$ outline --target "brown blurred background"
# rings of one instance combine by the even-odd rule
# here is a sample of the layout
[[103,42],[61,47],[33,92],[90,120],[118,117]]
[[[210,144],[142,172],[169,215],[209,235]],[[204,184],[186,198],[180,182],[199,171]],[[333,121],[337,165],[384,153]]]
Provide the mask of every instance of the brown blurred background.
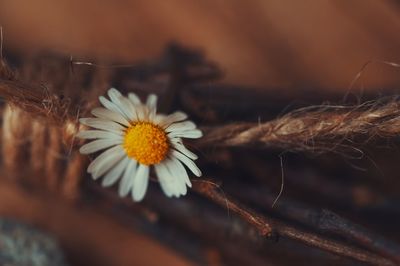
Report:
[[[166,43],[173,41],[204,50],[208,58],[216,61],[225,72],[227,82],[266,88],[314,88],[347,89],[351,81],[364,63],[371,59],[378,60],[400,61],[400,29],[399,4],[394,1],[375,1],[371,0],[335,1],[324,0],[318,1],[281,1],[277,0],[235,1],[212,0],[198,1],[94,1],[63,0],[59,1],[44,0],[34,1],[2,0],[0,4],[0,22],[4,28],[7,47],[24,51],[50,49],[77,57],[82,56],[86,58],[105,58],[121,62],[130,62],[160,54]],[[398,70],[385,66],[375,64],[370,66],[363,76],[362,86],[370,88],[393,87],[400,82]]]

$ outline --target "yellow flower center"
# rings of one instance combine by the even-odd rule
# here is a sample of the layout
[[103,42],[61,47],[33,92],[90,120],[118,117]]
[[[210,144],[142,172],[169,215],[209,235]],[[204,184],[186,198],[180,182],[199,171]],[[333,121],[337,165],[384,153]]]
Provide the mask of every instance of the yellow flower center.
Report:
[[126,130],[124,138],[124,148],[126,152],[129,157],[133,158],[140,163],[145,165],[149,165],[156,164],[162,161],[166,156],[169,149],[169,145],[168,138],[164,130],[160,127],[149,122],[137,122],[133,124]]

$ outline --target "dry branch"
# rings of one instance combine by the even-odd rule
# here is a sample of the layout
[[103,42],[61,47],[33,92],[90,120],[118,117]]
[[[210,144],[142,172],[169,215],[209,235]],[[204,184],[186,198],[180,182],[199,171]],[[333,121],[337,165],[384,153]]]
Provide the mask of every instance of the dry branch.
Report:
[[[303,203],[299,203],[286,198],[281,198],[277,203],[274,209],[269,211],[274,211],[287,218],[301,223],[320,232],[334,234],[367,248],[380,254],[391,258],[398,263],[400,263],[400,245],[381,236],[331,211],[326,209],[316,209]],[[228,185],[227,189],[239,199],[262,208],[267,208],[271,206],[277,196],[266,189],[262,189],[249,186],[235,184],[237,185]]]
[[318,248],[339,255],[375,265],[396,265],[392,261],[369,252],[337,241],[331,240],[313,233],[307,232],[286,224],[278,220],[256,214],[245,207],[242,207],[232,199],[218,191],[218,187],[214,183],[210,182],[199,181],[194,183],[193,190],[209,199],[224,208],[227,208],[243,218],[246,221],[250,224],[256,225],[261,235],[265,235],[265,228],[269,229],[268,236],[273,233],[296,240],[300,241],[310,246]]
[[238,203],[231,200],[217,192],[218,186],[214,183],[210,181],[204,180],[196,181],[193,186],[193,190],[211,199],[219,205],[235,213],[241,217],[256,228],[257,228],[260,234],[264,236],[270,236],[272,232],[272,229],[268,220],[264,217],[247,208],[243,207]]

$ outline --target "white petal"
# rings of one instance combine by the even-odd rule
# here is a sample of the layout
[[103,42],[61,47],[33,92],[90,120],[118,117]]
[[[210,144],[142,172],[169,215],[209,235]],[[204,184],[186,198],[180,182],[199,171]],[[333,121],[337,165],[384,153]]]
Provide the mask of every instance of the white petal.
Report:
[[192,187],[192,185],[186,170],[180,161],[173,157],[172,156],[171,160],[175,165],[175,171],[177,172],[177,176],[181,179],[181,181],[189,187]]
[[178,197],[182,195],[186,194],[187,190],[185,183],[185,182],[180,181],[182,180],[177,176],[179,174],[179,170],[177,170],[175,165],[174,165],[170,159],[168,159],[158,165],[160,170],[161,168],[161,175],[160,184],[166,195],[170,197],[173,196]]
[[134,121],[138,120],[137,115],[136,107],[131,103],[131,101],[125,97],[123,97],[120,99],[122,108],[124,108],[125,113],[128,115],[130,121]]
[[118,97],[122,96],[122,93],[118,90],[115,88],[113,87],[108,90],[109,95],[110,93],[114,94]]
[[189,150],[184,146],[179,138],[175,138],[170,140],[173,145],[173,148],[177,150],[186,156],[194,160],[198,159],[198,156]]
[[96,166],[99,162],[100,164],[102,160],[107,159],[111,157],[121,153],[122,152],[124,152],[122,147],[118,146],[116,146],[105,151],[95,158],[89,165],[87,169],[88,174],[93,172],[93,167]]
[[191,121],[185,121],[183,122],[170,124],[166,129],[166,132],[182,131],[186,131],[196,129],[196,125]]
[[131,191],[133,184],[135,177],[136,179],[137,165],[137,161],[132,159],[131,158],[128,165],[126,168],[119,187],[119,196],[124,197]]
[[170,124],[184,120],[188,117],[187,116],[185,113],[178,111],[167,116],[161,121],[159,125],[164,128],[169,126]]
[[136,110],[137,119],[140,121],[141,121],[145,120],[148,113],[148,110],[146,106],[141,104],[142,105],[137,105],[135,110]]
[[101,96],[100,95],[99,100],[104,107],[110,110],[121,114],[122,115],[124,115],[123,111],[122,113],[119,107],[112,102],[107,99],[103,96]]
[[132,196],[135,202],[136,201],[141,201],[144,197],[147,189],[149,176],[149,166],[144,165],[140,164],[138,168],[136,177],[134,180],[133,188],[132,192]]
[[92,174],[93,178],[95,179],[102,175],[103,173],[107,171],[113,166],[117,163],[116,162],[123,158],[126,155],[122,146],[118,145],[105,151],[101,154],[94,160],[91,163],[88,167],[87,171]]
[[147,98],[146,107],[147,105],[149,119],[152,120],[155,116],[157,108],[157,96],[154,94],[150,94]]
[[184,155],[180,153],[177,151],[173,150],[172,153],[173,156],[175,157],[189,168],[196,176],[200,177],[202,174],[200,170],[193,161]]
[[110,88],[107,92],[107,93],[111,100],[114,104],[119,105],[119,99],[122,95],[118,90],[114,88]]
[[109,110],[105,108],[96,108],[91,111],[91,112],[94,116],[105,119],[108,119],[113,121],[124,125],[128,127],[130,126],[130,123],[119,113]]
[[130,159],[129,157],[125,157],[113,168],[105,175],[102,181],[102,186],[106,187],[111,186],[120,178],[123,172],[127,167],[130,161]]
[[126,129],[121,125],[117,123],[111,121],[98,118],[82,118],[78,120],[80,121],[80,123],[91,127],[108,131],[120,134]]
[[[186,183],[186,179],[184,175],[185,174],[187,175],[186,171],[177,159],[173,160],[170,159],[166,161],[166,165],[169,170],[171,180],[172,184],[175,188],[175,196],[178,197],[181,195],[186,195],[187,191]],[[180,166],[184,169],[182,173],[182,169],[178,166]]]
[[88,143],[82,146],[79,150],[81,154],[88,154],[96,152],[115,145],[120,144],[121,144],[121,140],[109,139],[100,139]]
[[96,179],[102,176],[113,167],[117,164],[116,163],[122,159],[123,159],[124,154],[123,156],[108,159],[102,162],[104,163],[93,171],[92,176],[95,180]]
[[166,115],[160,114],[156,114],[154,118],[153,117],[153,122],[158,125],[160,125],[160,124],[166,117]]
[[132,119],[133,115],[133,110],[126,105],[125,98],[119,91],[114,88],[112,88],[108,90],[108,94],[111,100],[117,107],[124,116],[129,119]]
[[156,108],[157,102],[157,96],[155,94],[152,94],[148,95],[147,99],[146,104],[149,109],[153,109]]
[[186,138],[192,138],[194,139],[202,137],[203,135],[201,131],[197,129],[193,130],[183,131],[176,131],[168,133],[168,136],[171,138],[177,137]]
[[174,189],[169,181],[169,174],[168,170],[164,164],[162,163],[155,165],[155,169],[160,185],[166,196],[171,197],[174,193],[175,195]]
[[123,140],[122,133],[123,132],[119,132],[119,134],[114,133],[106,131],[98,130],[84,130],[86,131],[81,131],[76,134],[76,137],[83,139],[98,139],[96,138],[105,139],[114,139]]
[[140,105],[142,104],[141,101],[138,96],[134,93],[129,93],[128,96],[129,100],[136,106],[136,105]]

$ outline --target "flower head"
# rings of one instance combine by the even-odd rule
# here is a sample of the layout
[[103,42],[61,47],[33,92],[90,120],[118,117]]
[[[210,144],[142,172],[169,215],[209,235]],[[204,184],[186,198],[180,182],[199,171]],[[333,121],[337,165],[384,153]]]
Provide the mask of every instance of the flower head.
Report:
[[191,187],[190,179],[184,166],[188,168],[197,176],[201,176],[201,172],[194,162],[198,157],[182,144],[182,138],[199,138],[203,135],[193,122],[187,120],[187,115],[182,112],[176,112],[169,115],[156,114],[157,97],[153,94],[149,95],[145,104],[133,93],[129,93],[127,98],[117,90],[113,88],[107,91],[110,100],[102,96],[98,99],[104,107],[92,109],[93,118],[81,118],[79,122],[94,129],[78,132],[78,137],[93,140],[80,148],[81,154],[88,154],[103,151],[100,155],[91,162],[87,170],[96,179],[104,175],[102,186],[110,186],[120,180],[119,191],[120,196],[125,196],[130,193],[135,201],[142,200],[147,189],[150,170],[153,165],[161,187],[166,195],[178,197],[187,193],[187,186]]

